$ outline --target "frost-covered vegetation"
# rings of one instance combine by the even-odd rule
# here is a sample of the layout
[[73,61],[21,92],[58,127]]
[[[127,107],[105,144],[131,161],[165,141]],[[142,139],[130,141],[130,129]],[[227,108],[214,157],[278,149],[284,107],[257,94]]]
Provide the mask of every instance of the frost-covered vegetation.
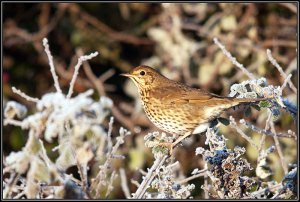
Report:
[[[13,10],[22,11],[26,6],[20,4],[18,8],[4,3],[4,82],[3,187],[3,198],[8,199],[110,199],[122,198],[145,199],[295,199],[298,195],[297,168],[297,108],[297,104],[296,43],[295,32],[286,32],[296,28],[295,4],[212,4],[208,3],[164,4],[53,4],[34,4],[33,10],[40,10],[37,25],[39,31],[31,33],[31,24],[23,24],[37,13],[29,11],[20,17]],[[140,63],[155,67],[171,79],[193,85],[221,95],[244,98],[268,98],[268,100],[241,106],[222,115],[203,135],[192,135],[175,148],[171,156],[166,148],[160,147],[158,143],[175,141],[173,136],[158,130],[144,115],[136,89],[130,81],[120,80],[118,73],[127,71]],[[110,21],[102,16],[110,15]],[[76,55],[71,57],[75,47]],[[34,82],[35,87],[27,87]],[[96,65],[102,66],[101,72]],[[87,55],[82,52],[94,52]],[[35,72],[33,77],[30,71]]]

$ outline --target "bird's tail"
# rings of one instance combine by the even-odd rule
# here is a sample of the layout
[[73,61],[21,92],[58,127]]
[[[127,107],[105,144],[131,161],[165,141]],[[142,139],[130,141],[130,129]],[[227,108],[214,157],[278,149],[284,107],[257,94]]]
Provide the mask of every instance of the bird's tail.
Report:
[[253,103],[257,102],[262,101],[270,100],[270,98],[234,98],[234,102],[235,101],[233,106],[235,106],[240,104]]
[[235,98],[236,101],[240,103],[249,103],[263,101],[271,99],[269,98]]

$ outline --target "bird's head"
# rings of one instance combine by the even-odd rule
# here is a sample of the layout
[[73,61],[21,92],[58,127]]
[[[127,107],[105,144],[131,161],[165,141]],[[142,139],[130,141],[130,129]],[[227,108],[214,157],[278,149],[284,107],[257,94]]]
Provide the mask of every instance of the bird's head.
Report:
[[142,65],[135,68],[129,73],[120,75],[125,76],[131,79],[139,89],[140,90],[145,89],[149,89],[157,87],[161,85],[163,81],[165,83],[167,79],[155,70],[148,66]]

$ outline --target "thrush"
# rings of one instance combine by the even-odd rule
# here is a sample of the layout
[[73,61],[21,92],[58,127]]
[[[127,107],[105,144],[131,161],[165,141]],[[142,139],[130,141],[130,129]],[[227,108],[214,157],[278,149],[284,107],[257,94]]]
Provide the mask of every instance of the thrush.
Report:
[[249,98],[241,98],[225,97],[210,93],[200,89],[193,88],[181,83],[169,79],[162,75],[152,68],[148,66],[141,65],[135,68],[128,74],[120,74],[123,76],[129,77],[137,87],[145,113],[154,125],[160,129],[169,133],[176,135],[177,139],[173,143],[169,144],[162,143],[162,146],[167,146],[171,151],[177,144],[190,135],[194,134],[198,134],[206,131],[212,121],[219,117],[222,112],[228,109],[243,103],[248,103],[257,102],[266,99],[262,98],[255,99]]

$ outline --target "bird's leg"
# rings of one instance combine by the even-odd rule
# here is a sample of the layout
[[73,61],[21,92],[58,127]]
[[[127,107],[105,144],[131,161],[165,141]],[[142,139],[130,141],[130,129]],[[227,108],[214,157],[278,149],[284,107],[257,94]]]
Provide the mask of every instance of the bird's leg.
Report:
[[168,142],[159,143],[159,147],[160,146],[170,149],[169,150],[170,155],[172,155],[173,149],[175,146],[187,137],[191,135],[191,133],[186,133],[185,135],[181,136],[177,139],[176,140],[176,141],[172,143]]
[[171,157],[173,150],[173,143],[169,142],[162,142],[157,145],[168,149],[169,150],[169,154]]
[[179,143],[186,138],[192,134],[190,133],[186,133],[185,135],[181,136],[177,139],[176,140],[176,141],[172,143],[173,148],[174,147]]

